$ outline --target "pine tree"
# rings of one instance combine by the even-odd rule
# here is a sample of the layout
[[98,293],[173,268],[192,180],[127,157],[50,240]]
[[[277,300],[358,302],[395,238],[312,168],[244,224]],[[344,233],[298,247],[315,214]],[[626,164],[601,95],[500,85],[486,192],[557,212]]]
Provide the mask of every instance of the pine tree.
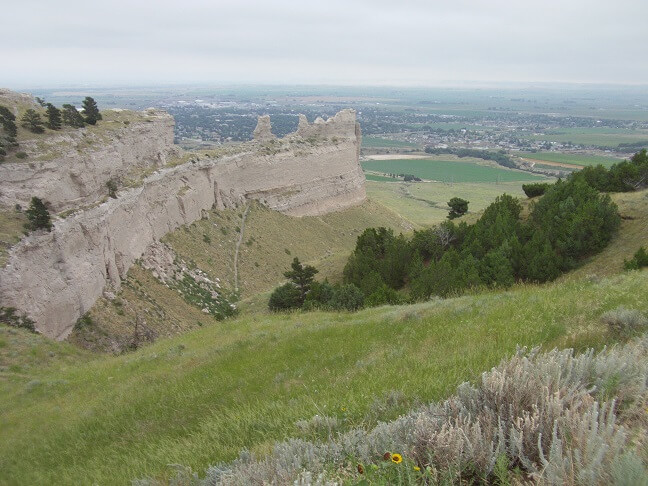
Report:
[[53,130],[59,130],[61,127],[61,114],[60,110],[50,103],[47,103],[47,116],[48,118],[47,127]]
[[50,215],[43,201],[37,197],[32,197],[29,208],[25,211],[29,222],[24,225],[29,230],[47,229],[48,233],[52,229],[52,225]]
[[44,127],[43,122],[39,113],[32,109],[28,109],[24,114],[21,120],[21,126],[29,130],[34,133],[44,133]]
[[91,125],[95,125],[97,121],[103,119],[98,109],[97,105],[95,101],[92,97],[87,97],[82,101],[83,107],[83,112],[85,119],[86,123]]
[[79,112],[74,105],[68,104],[64,104],[62,114],[64,124],[70,126],[77,128],[81,128],[85,126],[85,122],[83,118]]
[[319,271],[310,265],[303,266],[297,257],[295,257],[291,265],[292,270],[284,273],[285,277],[290,279],[298,289],[300,291],[301,299],[302,304],[309,290],[314,279],[314,275]]
[[0,161],[4,160],[4,157],[7,153],[9,149],[18,145],[16,141],[17,128],[15,122],[15,116],[7,107],[0,105]]

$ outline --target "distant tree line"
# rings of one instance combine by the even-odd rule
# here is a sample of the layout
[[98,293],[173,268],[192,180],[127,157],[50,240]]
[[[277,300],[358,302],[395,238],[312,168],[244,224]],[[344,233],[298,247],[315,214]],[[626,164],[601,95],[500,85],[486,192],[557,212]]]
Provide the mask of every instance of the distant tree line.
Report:
[[502,166],[510,168],[517,168],[517,166],[506,152],[502,150],[496,152],[478,149],[458,148],[436,148],[427,146],[425,150],[426,153],[438,155],[445,154],[451,154],[461,158],[468,157],[480,158],[487,160],[491,160]]
[[578,179],[583,180],[592,187],[603,192],[626,192],[638,190],[648,187],[648,157],[646,148],[635,154],[628,160],[617,163],[613,165],[608,169],[601,165],[593,166],[588,166],[570,175],[570,179]]

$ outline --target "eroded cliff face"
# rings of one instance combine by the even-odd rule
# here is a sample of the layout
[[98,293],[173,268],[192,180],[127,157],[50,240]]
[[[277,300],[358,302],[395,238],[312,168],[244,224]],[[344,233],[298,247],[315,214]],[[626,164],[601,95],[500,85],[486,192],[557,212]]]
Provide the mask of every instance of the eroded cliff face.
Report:
[[138,113],[113,110],[105,112],[105,120],[93,127],[56,133],[49,132],[47,138],[36,136],[20,141],[20,150],[28,155],[22,162],[0,164],[0,205],[28,204],[32,196],[37,195],[48,202],[55,213],[92,204],[107,194],[106,183],[109,179],[123,180],[136,179],[143,173],[163,166],[172,159],[180,155],[181,149],[173,145],[174,119],[165,112],[153,109]]
[[[39,331],[52,338],[63,339],[70,333],[77,319],[90,309],[107,287],[117,289],[133,262],[142,256],[148,247],[170,231],[199,219],[206,209],[234,207],[249,198],[258,200],[272,208],[296,216],[321,214],[358,204],[365,199],[364,176],[358,161],[360,132],[353,110],[345,110],[326,121],[320,119],[311,125],[303,118],[296,133],[281,139],[272,138],[268,121],[261,120],[258,141],[241,146],[240,152],[225,156],[206,154],[174,167],[166,167],[145,178],[138,187],[120,191],[119,196],[55,222],[53,232],[34,232],[12,249],[7,265],[0,270],[0,305],[16,307],[34,320]],[[24,200],[18,189],[29,192],[31,198],[39,187],[56,200],[59,208],[65,208],[85,198],[96,201],[104,186],[110,170],[83,176],[84,183],[75,185],[75,189],[51,187],[51,184],[66,184],[65,168],[51,166],[52,179],[43,173],[32,182],[0,181],[4,204],[11,205]],[[166,120],[166,135],[161,135],[146,150],[134,147],[132,151],[140,156],[125,155],[116,166],[131,169],[128,161],[148,167],[163,164],[165,158],[154,154],[173,154],[172,125]],[[113,146],[97,153],[119,153],[120,149]],[[91,171],[94,159],[88,159],[87,170]],[[133,136],[132,145],[139,145],[139,137]],[[163,131],[161,122],[155,130]],[[68,168],[71,161],[62,161]],[[116,142],[118,148],[123,139]]]

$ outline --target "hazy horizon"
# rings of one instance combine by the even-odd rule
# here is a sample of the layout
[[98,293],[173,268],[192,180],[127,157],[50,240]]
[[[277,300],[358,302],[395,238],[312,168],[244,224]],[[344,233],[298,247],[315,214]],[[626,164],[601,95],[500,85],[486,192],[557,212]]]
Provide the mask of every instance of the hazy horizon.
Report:
[[189,0],[179,3],[167,0],[151,3],[117,0],[96,4],[72,0],[52,3],[38,0],[27,0],[2,7],[8,21],[0,34],[0,56],[6,60],[0,86],[9,88],[210,85],[445,87],[509,84],[564,84],[645,86],[648,81],[648,65],[645,61],[643,20],[648,13],[648,3],[642,0],[596,1],[533,1],[495,0],[486,4],[477,0],[439,1],[412,0],[395,5],[385,0],[332,1],[320,4],[281,0],[270,4],[256,0],[208,2]]

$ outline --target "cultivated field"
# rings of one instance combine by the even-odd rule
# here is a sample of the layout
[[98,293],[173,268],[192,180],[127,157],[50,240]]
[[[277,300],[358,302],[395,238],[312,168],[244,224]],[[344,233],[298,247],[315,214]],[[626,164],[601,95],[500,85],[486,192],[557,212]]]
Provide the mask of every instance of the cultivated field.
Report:
[[496,197],[504,193],[522,198],[526,198],[522,190],[522,182],[492,183],[407,183],[403,182],[391,183],[367,181],[367,188],[368,197],[392,210],[408,220],[418,225],[427,226],[437,224],[447,219],[448,211],[447,201],[454,197],[459,197],[469,201],[469,214],[479,213],[494,201]]
[[432,158],[428,159],[376,160],[362,161],[363,170],[378,173],[411,174],[426,180],[445,182],[488,182],[492,183],[518,181],[541,181],[542,177],[521,171],[499,168],[465,161],[443,160]]
[[545,161],[558,163],[562,164],[582,166],[595,165],[601,165],[608,167],[623,160],[622,159],[614,157],[580,154],[570,154],[554,152],[520,153],[518,155],[527,159],[537,161]]
[[401,141],[388,139],[377,137],[366,136],[362,138],[362,147],[365,148],[415,148],[417,145],[407,142]]
[[569,142],[576,144],[610,147],[615,147],[622,143],[648,142],[648,130],[635,130],[619,128],[606,128],[608,127],[594,128],[583,127],[579,128],[569,128],[567,127],[545,132],[543,135],[531,135],[520,133],[516,134],[521,138],[536,140],[544,140],[564,143]]

